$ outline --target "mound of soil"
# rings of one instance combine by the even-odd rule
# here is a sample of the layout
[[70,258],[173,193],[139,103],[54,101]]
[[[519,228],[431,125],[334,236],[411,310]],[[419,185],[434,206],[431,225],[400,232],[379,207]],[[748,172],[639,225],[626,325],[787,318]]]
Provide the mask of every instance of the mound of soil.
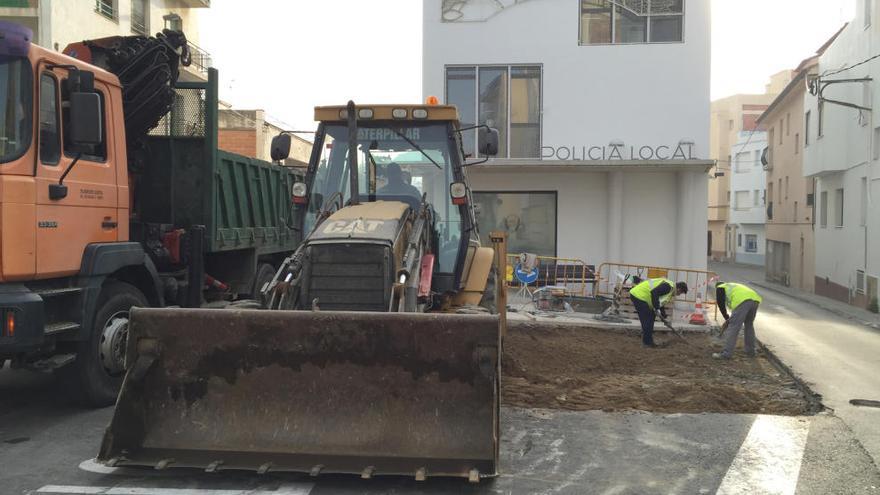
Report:
[[643,349],[638,333],[540,323],[511,322],[502,359],[502,403],[511,406],[534,408],[619,411],[636,410],[665,413],[746,413],[788,415],[811,414],[811,406],[795,383],[762,355],[757,358],[747,358],[740,352],[730,361],[712,359],[711,353],[717,350],[708,334],[687,335],[687,344],[672,335],[657,335],[658,344],[665,339],[666,346],[659,349]]

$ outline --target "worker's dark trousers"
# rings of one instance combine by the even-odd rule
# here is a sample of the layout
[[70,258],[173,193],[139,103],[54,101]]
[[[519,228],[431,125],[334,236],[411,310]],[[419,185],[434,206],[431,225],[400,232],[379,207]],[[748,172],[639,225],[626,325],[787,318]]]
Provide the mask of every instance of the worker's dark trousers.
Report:
[[648,304],[630,295],[631,300],[638,314],[642,329],[642,340],[644,345],[653,345],[653,331],[655,319],[655,314]]

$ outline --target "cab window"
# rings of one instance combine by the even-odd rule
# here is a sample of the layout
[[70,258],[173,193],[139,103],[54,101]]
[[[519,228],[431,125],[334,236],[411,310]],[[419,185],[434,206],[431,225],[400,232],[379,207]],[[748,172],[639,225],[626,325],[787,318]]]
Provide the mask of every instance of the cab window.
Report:
[[58,87],[56,78],[50,74],[45,73],[41,76],[40,83],[39,132],[40,162],[47,165],[57,165],[60,159],[61,151],[61,142],[58,105]]
[[[107,151],[106,140],[107,136],[105,95],[100,89],[96,88],[95,91],[99,96],[100,104],[100,113],[102,121],[106,124],[102,126],[102,138],[100,143],[96,145],[88,146],[86,150],[82,152],[81,160],[96,162],[105,162],[107,157]],[[63,127],[66,131],[70,124],[69,105],[68,106],[70,92],[67,84],[62,84],[62,101]],[[64,138],[64,149],[65,155],[71,158],[77,156],[76,148],[69,141],[70,132],[63,132]]]

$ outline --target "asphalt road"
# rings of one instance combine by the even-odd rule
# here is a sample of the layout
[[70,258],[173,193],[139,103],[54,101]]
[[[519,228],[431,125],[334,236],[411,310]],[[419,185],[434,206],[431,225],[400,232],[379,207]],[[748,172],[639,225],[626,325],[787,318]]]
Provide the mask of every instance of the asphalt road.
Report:
[[[774,351],[788,366],[810,384],[813,389],[823,397],[823,403],[847,424],[876,462],[880,463],[880,408],[854,406],[848,401],[856,399],[880,400],[880,331],[840,317],[814,305],[765,288],[755,287],[764,299],[756,324],[757,337]],[[763,270],[725,264],[715,264],[712,268],[727,281],[763,281]]]
[[743,415],[660,415],[644,413],[564,412],[505,409],[502,418],[502,476],[473,486],[462,480],[436,480],[417,482],[408,478],[378,478],[367,481],[348,476],[331,476],[312,479],[307,476],[224,472],[211,474],[190,470],[108,469],[91,462],[113,410],[86,410],[68,405],[51,378],[7,370],[0,371],[0,494],[208,495],[437,494],[704,494],[880,494],[880,472],[844,423],[830,414],[799,418]]

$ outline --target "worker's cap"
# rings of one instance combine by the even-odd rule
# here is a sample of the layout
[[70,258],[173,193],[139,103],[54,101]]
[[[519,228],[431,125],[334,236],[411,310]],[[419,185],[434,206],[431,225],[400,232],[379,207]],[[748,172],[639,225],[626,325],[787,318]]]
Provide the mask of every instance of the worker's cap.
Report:
[[679,282],[676,284],[676,288],[679,293],[687,294],[689,289],[688,288],[687,284],[684,282]]

